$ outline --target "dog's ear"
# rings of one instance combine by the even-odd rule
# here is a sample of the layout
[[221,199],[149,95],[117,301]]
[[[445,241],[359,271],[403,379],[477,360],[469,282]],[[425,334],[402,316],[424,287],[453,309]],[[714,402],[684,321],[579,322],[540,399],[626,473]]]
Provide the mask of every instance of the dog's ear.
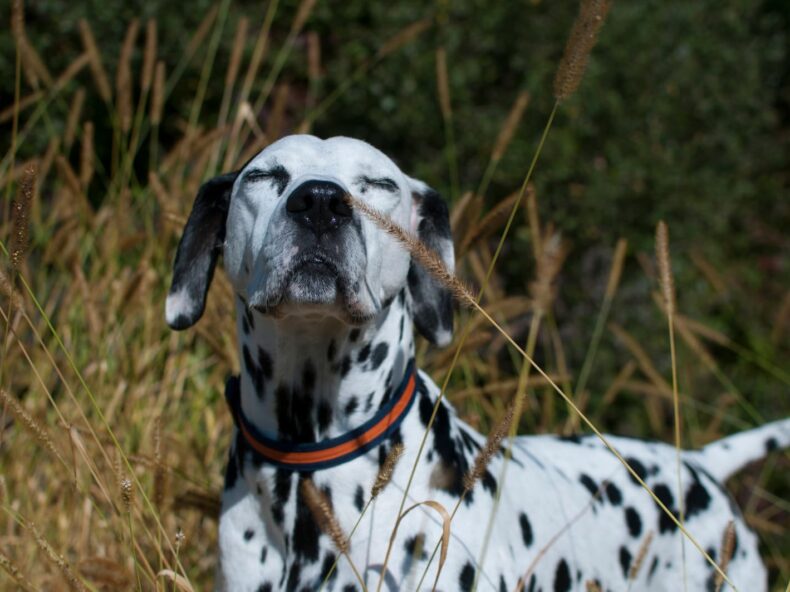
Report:
[[[441,346],[449,344],[452,338],[453,328],[453,301],[451,292],[413,259],[408,272],[408,287],[414,306],[414,320],[418,330],[431,343]],[[440,257],[449,271],[453,273],[455,264],[454,248],[451,234],[448,208],[444,200],[437,192],[418,180],[409,179],[412,192],[413,208],[412,226],[420,240]]]
[[198,321],[204,312],[206,297],[225,238],[225,229],[232,189],[237,173],[230,173],[210,179],[200,187],[177,250],[175,258],[172,283],[166,302],[166,320],[171,329],[182,330],[192,326]]

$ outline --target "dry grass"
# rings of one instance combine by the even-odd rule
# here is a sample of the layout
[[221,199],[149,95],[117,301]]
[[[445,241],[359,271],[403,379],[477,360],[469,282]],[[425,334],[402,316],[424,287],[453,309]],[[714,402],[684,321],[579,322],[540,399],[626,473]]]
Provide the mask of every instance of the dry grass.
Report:
[[[220,164],[231,170],[278,135],[309,127],[347,87],[364,82],[364,73],[435,26],[432,19],[420,19],[392,37],[331,96],[312,96],[299,121],[286,120],[283,107],[293,96],[278,77],[292,51],[304,51],[315,79],[322,69],[317,33],[311,31],[304,47],[299,44],[315,2],[303,1],[275,58],[275,69],[260,76],[278,3],[271,2],[260,24],[241,19],[224,31],[237,39],[228,64],[211,64],[206,54],[226,17],[217,6],[208,13],[184,51],[184,63],[168,74],[157,53],[157,23],[129,24],[121,56],[103,55],[87,20],[78,25],[84,50],[64,72],[50,72],[27,39],[21,2],[15,2],[14,32],[20,56],[20,87],[15,104],[0,115],[0,124],[14,139],[0,166],[3,196],[0,265],[0,406],[0,506],[0,588],[13,583],[23,589],[208,589],[216,560],[216,509],[232,420],[218,400],[228,370],[239,370],[235,336],[226,330],[233,312],[231,287],[220,272],[215,279],[204,318],[193,332],[171,333],[163,322],[163,306],[175,245],[204,172]],[[603,332],[611,312],[616,312],[620,278],[642,272],[627,267],[625,242],[615,249],[599,319],[582,372],[562,361],[561,315],[554,310],[565,257],[579,257],[560,243],[550,223],[541,221],[537,191],[527,183],[486,207],[488,180],[516,134],[531,95],[522,91],[494,139],[484,180],[475,194],[456,200],[452,214],[459,246],[458,280],[417,244],[414,252],[465,300],[472,300],[467,283],[487,287],[483,302],[492,319],[530,354],[541,351],[545,376],[531,376],[529,366],[494,325],[471,308],[460,312],[456,341],[445,351],[425,350],[419,363],[444,381],[443,390],[466,419],[486,432],[494,425],[489,448],[496,448],[510,427],[557,434],[566,422],[554,404],[553,384],[575,386],[575,404],[603,410],[592,416],[607,419],[605,405],[628,404],[654,422],[647,436],[671,441],[676,434],[671,424],[674,388],[664,376],[669,352],[656,360],[626,327],[611,324],[613,335]],[[743,416],[736,389],[715,357],[720,350],[757,355],[699,321],[676,313],[674,290],[670,309],[682,341],[676,360],[682,377],[715,371],[725,391],[702,396],[680,389],[684,409],[695,409],[695,423],[682,423],[686,442],[706,441],[734,428],[726,418]],[[188,67],[200,71],[203,79],[221,69],[226,90],[218,113],[191,116],[174,143],[162,145],[157,130],[168,114],[168,94]],[[746,515],[763,537],[767,562],[785,581],[790,577],[787,505],[766,495]],[[506,232],[522,222],[515,214],[523,202],[534,259],[525,264],[525,277],[537,278],[527,298],[528,286],[508,291],[495,267],[499,256],[508,257]],[[578,86],[598,25],[594,12],[607,4],[587,1],[579,18],[594,18],[572,34],[556,95],[563,100]],[[43,123],[34,113],[45,101],[54,120],[46,151],[33,160],[18,162],[16,140]],[[114,126],[114,156],[95,153],[101,120],[84,117],[86,100],[99,96]],[[451,144],[453,129],[449,55],[437,51],[437,98]],[[587,385],[605,383],[596,373],[596,351],[620,357],[622,370],[599,392]],[[760,475],[762,485],[741,481],[735,494],[773,482],[787,463],[781,458],[773,469]],[[725,286],[726,271],[697,263],[704,275]],[[455,511],[431,506],[449,530]],[[270,107],[267,121],[255,120],[263,105]],[[138,49],[142,58],[138,73],[130,56]],[[189,113],[202,114],[200,93]],[[778,318],[786,318],[788,305],[778,303]],[[435,549],[444,558],[447,546],[440,540]],[[384,470],[377,491],[389,481]],[[74,78],[85,67],[84,81]]]

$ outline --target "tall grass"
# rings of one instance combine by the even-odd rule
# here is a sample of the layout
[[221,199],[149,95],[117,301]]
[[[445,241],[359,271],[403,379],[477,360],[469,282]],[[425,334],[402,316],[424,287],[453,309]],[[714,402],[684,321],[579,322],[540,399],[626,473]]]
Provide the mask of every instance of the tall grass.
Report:
[[[216,523],[222,471],[232,423],[220,396],[226,373],[238,370],[231,287],[221,272],[215,279],[204,317],[193,331],[179,335],[166,329],[162,312],[174,249],[198,186],[210,173],[238,167],[253,153],[284,134],[311,128],[352,85],[364,84],[370,70],[430,30],[451,27],[444,12],[418,20],[384,41],[372,58],[356,65],[347,79],[323,96],[317,93],[321,59],[318,33],[309,29],[314,2],[303,0],[291,22],[283,23],[274,0],[258,23],[243,16],[236,21],[222,1],[205,16],[175,67],[168,73],[156,39],[165,33],[155,21],[129,23],[120,56],[106,55],[88,19],[78,23],[82,50],[63,73],[51,72],[26,36],[22,3],[13,2],[16,71],[14,105],[0,113],[0,124],[11,140],[0,164],[0,188],[4,201],[0,223],[0,415],[0,530],[0,587],[13,584],[23,589],[209,589],[216,561]],[[617,311],[621,277],[656,279],[650,264],[639,270],[620,243],[613,256],[611,270],[584,364],[578,369],[564,361],[563,318],[558,302],[565,258],[579,257],[541,209],[532,177],[540,174],[539,158],[552,124],[577,87],[608,3],[585,0],[555,84],[555,105],[543,131],[519,129],[530,98],[549,94],[549,89],[531,89],[514,96],[512,110],[495,137],[476,192],[463,194],[455,163],[454,137],[463,131],[452,112],[452,59],[440,43],[437,55],[437,115],[443,118],[447,135],[444,149],[454,201],[452,220],[458,247],[458,280],[413,243],[409,245],[469,306],[460,312],[456,340],[446,351],[420,349],[420,364],[440,380],[443,395],[456,404],[464,418],[491,434],[489,450],[518,431],[562,432],[567,425],[616,425],[606,408],[626,409],[631,417],[655,419],[645,437],[701,443],[767,416],[750,406],[713,352],[727,351],[755,361],[754,369],[787,384],[787,373],[736,339],[659,302],[670,318],[672,384],[663,377],[669,352],[654,360],[624,326],[605,324]],[[785,459],[771,470],[748,474],[735,484],[736,496],[752,495],[746,518],[759,533],[778,589],[790,577],[787,482],[779,477]],[[516,133],[535,135],[536,149],[521,186],[503,197],[487,196],[492,177]],[[290,95],[282,76],[294,56],[308,62],[312,96],[296,120],[287,119],[283,108]],[[533,247],[533,261],[527,263],[533,286],[507,286],[498,266],[512,257],[512,231],[521,227]],[[180,108],[167,101],[188,73],[199,82],[178,138],[162,142],[160,128]],[[354,531],[342,533],[315,490],[314,510],[342,553],[353,543]],[[701,394],[686,391],[691,374],[713,372],[724,391]],[[225,84],[218,113],[207,113],[204,99],[208,80]],[[20,161],[20,149],[33,133],[47,138],[46,151]],[[615,376],[600,375],[596,362],[601,352],[619,358],[623,370]],[[230,35],[236,38],[227,64],[219,62],[218,44]],[[85,119],[86,100],[104,105],[103,119]],[[449,531],[456,511],[432,505]],[[435,543],[440,563],[451,550],[448,535]],[[550,403],[558,393],[569,405],[568,420]],[[285,27],[285,42],[272,46],[272,28]],[[98,138],[109,129],[113,141],[107,154]],[[405,505],[391,526],[394,542]],[[726,562],[721,561],[719,585],[726,581]],[[466,479],[468,490],[476,485],[474,470]],[[727,271],[704,268],[705,277]],[[677,411],[693,410],[693,422]],[[387,474],[373,489],[387,486]],[[674,329],[682,346],[675,352]]]

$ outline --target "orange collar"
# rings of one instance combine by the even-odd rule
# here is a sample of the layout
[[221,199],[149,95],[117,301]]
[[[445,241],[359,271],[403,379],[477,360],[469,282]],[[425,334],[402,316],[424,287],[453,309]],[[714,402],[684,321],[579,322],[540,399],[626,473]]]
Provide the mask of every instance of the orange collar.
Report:
[[313,443],[294,443],[273,439],[262,434],[244,418],[240,402],[239,377],[231,377],[226,384],[226,398],[236,426],[246,442],[263,461],[276,466],[301,472],[312,471],[333,467],[354,459],[371,450],[392,434],[407,414],[413,402],[418,378],[413,359],[408,364],[403,380],[400,385],[390,398],[369,421],[341,436]]

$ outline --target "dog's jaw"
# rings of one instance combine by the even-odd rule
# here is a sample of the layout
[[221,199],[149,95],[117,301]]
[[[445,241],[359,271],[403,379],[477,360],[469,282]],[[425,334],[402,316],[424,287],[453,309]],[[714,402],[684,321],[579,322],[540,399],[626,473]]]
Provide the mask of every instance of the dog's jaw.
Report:
[[372,417],[400,382],[407,365],[415,353],[408,293],[404,290],[370,320],[356,326],[333,317],[309,315],[281,318],[255,310],[241,299],[237,299],[237,320],[241,359],[241,407],[246,418],[264,434],[293,442],[314,442],[344,434]]

